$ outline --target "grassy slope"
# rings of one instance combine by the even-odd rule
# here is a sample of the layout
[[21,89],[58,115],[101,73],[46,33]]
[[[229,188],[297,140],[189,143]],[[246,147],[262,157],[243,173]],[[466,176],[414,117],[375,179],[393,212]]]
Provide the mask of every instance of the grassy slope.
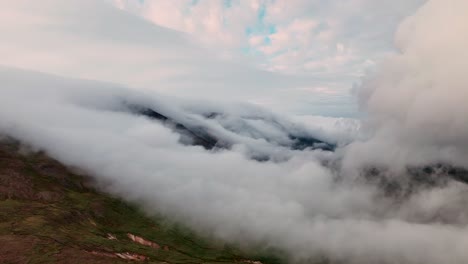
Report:
[[[246,258],[260,260],[264,263],[277,263],[276,258],[260,257],[247,257],[236,250],[227,246],[217,246],[197,237],[189,231],[176,225],[169,224],[163,219],[151,219],[145,216],[136,208],[117,199],[101,193],[87,186],[87,178],[73,174],[62,165],[42,154],[19,155],[14,144],[0,143],[0,263],[128,263],[128,261],[112,256],[103,256],[104,253],[117,253],[128,252],[143,255],[149,258],[149,263],[245,263]],[[128,232],[159,244],[162,249],[157,249],[135,243],[127,237]],[[107,238],[108,234],[114,235],[117,239],[113,240]]]

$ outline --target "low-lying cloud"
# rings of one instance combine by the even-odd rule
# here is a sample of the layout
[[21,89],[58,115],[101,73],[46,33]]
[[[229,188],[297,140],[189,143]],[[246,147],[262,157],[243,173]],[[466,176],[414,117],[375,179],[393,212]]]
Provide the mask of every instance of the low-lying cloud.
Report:
[[467,166],[468,125],[466,121],[467,105],[465,101],[468,94],[468,79],[465,74],[468,64],[468,53],[465,48],[468,43],[468,22],[464,11],[468,6],[468,2],[461,0],[453,0],[447,1],[431,0],[414,15],[404,21],[397,32],[395,42],[400,52],[390,58],[378,69],[377,73],[367,78],[359,92],[362,107],[369,115],[369,130],[373,134],[371,140],[360,146],[356,145],[355,150],[363,160],[393,165],[420,164],[446,162],[461,166]]
[[[205,102],[176,99],[149,92],[142,92],[112,84],[59,77],[9,68],[0,68],[0,132],[46,152],[63,163],[81,168],[95,176],[105,190],[142,205],[149,213],[158,212],[184,223],[202,234],[245,246],[260,246],[276,248],[284,252],[290,262],[309,262],[321,257],[336,263],[434,263],[460,264],[468,262],[468,215],[465,208],[468,197],[466,183],[451,180],[443,170],[421,174],[446,180],[428,183],[425,178],[414,180],[409,168],[441,164],[468,168],[466,161],[467,125],[463,121],[468,111],[464,100],[468,86],[467,70],[468,22],[465,15],[468,5],[464,0],[432,0],[401,25],[396,40],[400,53],[392,57],[373,75],[367,78],[359,91],[359,97],[368,118],[360,135],[356,134],[356,123],[349,130],[354,136],[348,137],[339,132],[326,135],[327,129],[308,128],[257,107],[211,104]],[[215,133],[224,133],[233,140],[234,146],[230,149],[207,150],[203,147],[180,144],[180,135],[159,121],[124,110],[121,102],[157,107],[161,111],[191,122],[206,124]],[[280,143],[289,141],[271,125],[271,120],[276,120],[292,131],[299,131],[339,144],[335,152],[307,149],[301,151],[284,148]],[[280,158],[261,162],[251,158],[252,148]],[[201,114],[221,111],[225,118],[209,119]],[[238,117],[255,117],[247,129]],[[264,140],[252,131],[272,140]]]

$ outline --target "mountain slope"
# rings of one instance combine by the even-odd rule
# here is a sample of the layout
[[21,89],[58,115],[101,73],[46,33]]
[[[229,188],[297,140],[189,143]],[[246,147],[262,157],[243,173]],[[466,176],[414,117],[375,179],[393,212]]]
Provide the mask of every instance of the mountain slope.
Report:
[[[141,124],[143,120],[148,121],[146,125],[153,124],[171,132],[178,138],[178,143],[183,146],[201,146],[207,150],[220,151],[242,148],[245,156],[250,159],[261,161],[285,162],[298,152],[317,150],[327,152],[334,151],[339,144],[338,140],[323,133],[321,126],[315,122],[306,126],[289,118],[254,105],[230,102],[219,103],[170,97],[151,92],[127,88],[116,84],[87,80],[67,78],[48,74],[0,66],[0,83],[6,84],[0,91],[0,120],[0,130],[4,133],[25,141],[16,130],[22,126],[10,126],[19,122],[27,126],[31,125],[30,121],[42,119],[42,124],[52,121],[64,125],[93,128],[98,124],[106,123],[108,129],[117,127],[124,131],[130,130],[131,125]],[[91,115],[84,120],[91,123],[83,126],[81,117],[83,113]],[[115,121],[122,118],[131,123],[123,124],[122,120]],[[98,116],[104,117],[102,121],[95,121]],[[34,128],[30,127],[25,130],[33,133]]]
[[[162,218],[149,219],[134,207],[119,200],[98,192],[91,187],[91,179],[85,176],[76,175],[60,164],[41,153],[23,155],[18,153],[17,143],[0,143],[0,263],[122,263],[142,261],[152,263],[252,263],[238,251],[226,245],[217,246],[193,235],[189,230],[171,223]],[[276,262],[276,260],[258,257],[264,263]]]

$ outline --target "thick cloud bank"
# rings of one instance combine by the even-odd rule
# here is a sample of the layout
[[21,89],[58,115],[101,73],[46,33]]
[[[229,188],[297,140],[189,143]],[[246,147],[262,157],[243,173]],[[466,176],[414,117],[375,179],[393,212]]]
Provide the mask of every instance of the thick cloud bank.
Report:
[[[464,121],[468,109],[464,101],[468,88],[467,68],[468,22],[465,16],[468,4],[465,0],[432,0],[401,25],[396,41],[401,53],[393,57],[374,75],[368,78],[359,92],[363,108],[370,116],[362,135],[347,137],[341,132],[326,136],[326,129],[304,127],[262,109],[244,105],[221,106],[204,102],[176,99],[147,92],[140,92],[112,84],[74,79],[7,68],[0,68],[0,131],[46,152],[63,163],[81,168],[95,176],[105,190],[142,205],[150,212],[160,212],[195,229],[203,234],[247,246],[268,246],[282,250],[290,262],[310,262],[323,258],[335,263],[397,263],[460,264],[468,262],[468,212],[466,208],[468,189],[465,184],[448,178],[444,170],[424,170],[415,172],[408,169],[440,163],[468,168],[466,156],[468,127]],[[230,139],[233,146],[229,149],[210,149],[181,143],[181,136],[169,125],[129,110],[129,104],[156,108],[163,113],[193,126],[201,124],[215,134]],[[291,138],[274,124],[279,124],[291,133],[306,134],[335,143],[340,147],[334,152],[310,149],[291,150]],[[259,151],[275,158],[261,162],[251,158],[251,154]],[[357,124],[347,130],[354,134]]]
[[[468,167],[468,124],[467,120],[468,108],[466,101],[468,94],[468,52],[466,48],[468,44],[468,0],[431,0],[414,15],[404,21],[397,32],[395,43],[401,53],[392,57],[382,65],[376,74],[366,79],[360,93],[362,107],[370,116],[369,130],[374,134],[371,140],[360,146],[356,145],[354,150],[363,161],[382,163],[388,165],[424,164],[428,163],[445,162]],[[349,162],[356,163],[355,159]]]

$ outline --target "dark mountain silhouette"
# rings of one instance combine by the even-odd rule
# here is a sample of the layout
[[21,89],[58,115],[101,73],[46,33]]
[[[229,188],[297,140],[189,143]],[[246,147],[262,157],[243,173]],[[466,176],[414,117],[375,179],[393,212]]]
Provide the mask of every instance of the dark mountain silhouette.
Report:
[[[127,106],[129,111],[135,114],[141,115],[163,123],[169,127],[175,132],[181,135],[183,139],[190,139],[188,140],[182,140],[182,143],[201,146],[206,149],[223,148],[229,149],[235,142],[232,142],[228,139],[222,137],[222,135],[217,135],[212,132],[206,127],[202,125],[185,124],[181,121],[169,116],[170,115],[163,114],[152,108],[129,103]],[[310,149],[314,150],[318,149],[326,151],[335,151],[336,145],[316,138],[311,136],[303,135],[298,135],[291,131],[287,131],[287,128],[279,127],[284,131],[291,142],[290,144],[283,144],[275,142],[266,135],[262,138],[268,142],[275,144],[294,150],[301,150]],[[223,115],[219,113],[209,113],[202,116],[207,119],[213,119]],[[225,128],[230,131],[236,133],[233,129]],[[280,124],[275,123],[276,127],[280,126]],[[269,120],[264,120],[267,122],[274,122]],[[264,157],[260,160],[267,159],[269,158]]]

